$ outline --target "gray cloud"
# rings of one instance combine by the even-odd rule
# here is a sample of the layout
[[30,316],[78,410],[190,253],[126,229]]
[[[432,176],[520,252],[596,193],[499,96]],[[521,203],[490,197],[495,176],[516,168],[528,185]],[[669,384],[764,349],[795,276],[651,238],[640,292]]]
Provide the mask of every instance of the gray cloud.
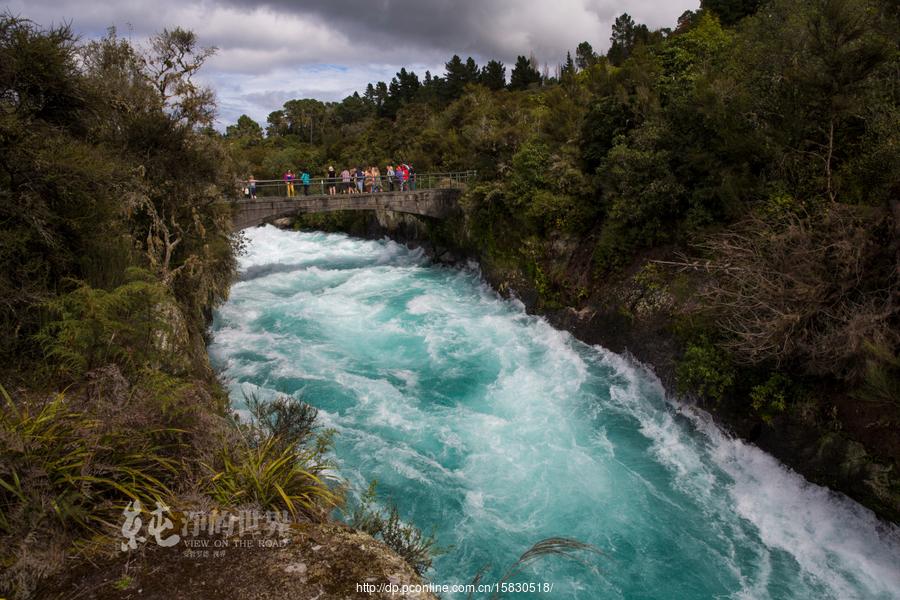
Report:
[[226,0],[227,5],[249,10],[265,7],[279,15],[303,14],[316,16],[326,26],[368,46],[404,49],[412,47],[429,55],[446,57],[450,54],[473,55],[482,59],[497,58],[510,62],[519,54],[538,53],[541,60],[556,61],[579,42],[586,39],[599,49],[606,49],[612,21],[624,11],[652,28],[672,25],[683,11],[700,5],[698,0],[382,0],[364,3],[354,0]]
[[86,38],[102,36],[110,25],[139,44],[164,27],[182,26],[197,31],[202,43],[220,48],[205,70],[203,80],[217,90],[222,124],[233,122],[242,111],[263,122],[267,114],[292,97],[314,97],[325,100],[337,100],[373,81],[389,80],[401,66],[441,74],[444,62],[453,54],[471,55],[481,62],[494,57],[510,64],[518,54],[534,54],[540,63],[557,64],[581,41],[588,40],[598,51],[606,49],[613,19],[624,11],[652,28],[673,25],[682,11],[696,8],[700,0],[374,0],[367,2],[348,0],[153,0],[129,0],[109,4],[88,0],[9,0],[6,10],[45,25],[71,21],[74,30]]

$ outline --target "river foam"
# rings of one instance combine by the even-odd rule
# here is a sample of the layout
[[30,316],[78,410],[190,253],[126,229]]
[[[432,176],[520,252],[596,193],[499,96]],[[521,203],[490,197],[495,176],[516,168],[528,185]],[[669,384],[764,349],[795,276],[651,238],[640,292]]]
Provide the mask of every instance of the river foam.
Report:
[[241,258],[242,277],[215,318],[210,354],[239,408],[248,385],[264,394],[285,393],[318,406],[324,424],[337,430],[336,456],[342,474],[358,491],[377,478],[381,495],[394,497],[404,518],[427,530],[434,526],[439,545],[450,548],[436,559],[430,578],[440,583],[467,583],[485,564],[494,579],[535,541],[550,536],[573,537],[600,547],[606,554],[589,566],[549,559],[525,571],[518,580],[554,583],[552,598],[900,598],[900,533],[845,497],[809,483],[755,447],[723,434],[705,413],[667,398],[653,374],[624,357],[583,344],[492,292],[474,271],[432,267],[422,254],[389,241],[365,241],[334,234],[288,232],[266,227],[248,231],[248,253]]

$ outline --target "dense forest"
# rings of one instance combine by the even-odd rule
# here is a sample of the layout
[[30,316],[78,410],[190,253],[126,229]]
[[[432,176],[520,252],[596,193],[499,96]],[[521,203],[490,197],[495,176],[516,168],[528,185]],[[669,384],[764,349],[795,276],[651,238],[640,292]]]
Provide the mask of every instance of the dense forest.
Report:
[[[876,0],[773,1],[769,2],[703,2],[699,10],[685,12],[672,29],[651,30],[624,13],[613,24],[608,53],[599,55],[584,41],[557,66],[542,65],[535,57],[519,56],[507,77],[505,64],[452,57],[441,75],[400,71],[389,83],[377,82],[337,103],[298,98],[269,114],[265,128],[244,115],[223,136],[242,175],[276,179],[289,167],[324,176],[326,167],[411,162],[419,172],[477,169],[480,181],[465,194],[465,239],[483,265],[518,271],[539,294],[539,310],[612,303],[611,282],[628,280],[642,298],[619,307],[632,322],[642,304],[663,302],[670,334],[678,341],[677,388],[714,408],[732,412],[753,431],[780,423],[788,430],[811,429],[822,440],[863,441],[862,462],[878,457],[861,477],[864,493],[849,483],[842,487],[885,515],[900,516],[898,424],[900,420],[900,116],[900,20],[896,3]],[[843,456],[831,457],[823,446],[814,451],[847,471]],[[822,472],[819,481],[842,488],[839,476]],[[321,227],[334,219],[306,220]]]
[[[45,28],[19,17],[0,16],[0,328],[0,593],[26,597],[73,558],[92,560],[107,551],[126,502],[278,508],[321,522],[341,500],[341,488],[324,482],[330,433],[316,428],[315,410],[304,404],[255,402],[256,424],[238,424],[229,416],[227,397],[209,367],[204,336],[212,310],[228,295],[242,241],[231,230],[230,204],[239,177],[277,178],[289,168],[324,176],[327,166],[412,163],[417,171],[478,169],[478,180],[466,190],[462,222],[435,232],[472,249],[483,262],[519,271],[537,292],[539,309],[580,308],[622,281],[640,287],[642,303],[662,297],[670,335],[678,342],[677,391],[766,427],[789,426],[829,432],[865,446],[865,486],[846,490],[888,519],[900,519],[900,77],[900,8],[890,0],[709,0],[667,29],[653,30],[624,14],[616,20],[605,55],[583,42],[559,65],[543,65],[525,49],[513,66],[451,57],[443,74],[401,72],[339,102],[293,99],[270,114],[264,127],[245,115],[223,133],[214,130],[215,100],[193,77],[213,52],[182,28],[163,31],[144,49],[114,35],[80,42],[68,26]],[[406,550],[420,568],[427,568],[429,541],[405,529]],[[360,521],[397,524],[396,513],[383,520],[359,512]],[[637,319],[635,307],[621,310],[624,319]]]
[[[195,34],[178,28],[160,33],[143,50],[111,33],[100,41],[79,42],[68,26],[45,29],[29,21],[7,15],[0,17],[0,217],[4,227],[0,242],[0,363],[0,596],[39,597],[41,584],[67,566],[119,554],[123,508],[140,500],[145,520],[158,501],[174,507],[247,505],[285,510],[316,523],[341,499],[318,475],[324,467],[328,436],[315,433],[315,411],[303,403],[254,402],[257,422],[239,425],[229,417],[227,397],[209,366],[204,335],[212,308],[226,297],[234,275],[240,239],[232,233],[230,206],[221,200],[232,192],[234,176],[224,144],[208,131],[214,109],[211,91],[195,84],[192,78],[212,51],[200,47]],[[127,589],[130,579],[125,574],[118,584]]]

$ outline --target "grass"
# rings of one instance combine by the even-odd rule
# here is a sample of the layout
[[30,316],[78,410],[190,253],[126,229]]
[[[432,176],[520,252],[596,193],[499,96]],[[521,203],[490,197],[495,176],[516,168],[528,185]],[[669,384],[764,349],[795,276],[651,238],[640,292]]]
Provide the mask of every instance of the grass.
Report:
[[264,439],[257,445],[246,443],[236,449],[227,448],[222,451],[222,469],[211,469],[213,474],[210,480],[210,496],[224,506],[255,504],[264,509],[286,509],[295,518],[302,516],[318,521],[324,520],[328,510],[340,503],[340,495],[328,486],[323,475],[325,469],[317,448],[305,448],[283,443],[282,438],[271,436]]
[[143,440],[123,432],[105,431],[99,420],[69,407],[64,394],[58,394],[43,402],[14,402],[6,390],[0,387],[3,404],[0,414],[0,529],[9,534],[23,525],[53,517],[64,528],[93,530],[105,523],[132,498],[149,504],[172,495],[167,483],[178,470],[178,464],[167,456],[164,447],[148,443],[149,431]]

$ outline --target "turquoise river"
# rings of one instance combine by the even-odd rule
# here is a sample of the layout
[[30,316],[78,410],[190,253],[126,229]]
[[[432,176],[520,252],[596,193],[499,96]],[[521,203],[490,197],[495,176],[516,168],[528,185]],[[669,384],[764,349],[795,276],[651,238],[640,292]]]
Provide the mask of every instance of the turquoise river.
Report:
[[551,558],[532,564],[515,581],[553,584],[552,591],[533,598],[627,599],[744,598],[861,599],[900,598],[900,533],[849,499],[811,484],[753,446],[727,436],[702,412],[667,397],[652,373],[624,357],[583,343],[526,313],[520,303],[502,299],[481,281],[477,270],[432,266],[423,254],[389,241],[367,241],[336,234],[291,232],[265,227],[247,231],[248,247],[229,301],[216,313],[209,352],[239,410],[245,393],[286,394],[316,405],[323,425],[336,430],[335,458],[339,473],[358,494],[377,478],[380,497],[395,499],[403,519],[434,533],[445,550],[426,577],[437,583],[466,584],[484,565],[492,565],[484,580],[495,578],[535,541],[552,536],[570,537],[595,545],[605,553],[583,564]]

